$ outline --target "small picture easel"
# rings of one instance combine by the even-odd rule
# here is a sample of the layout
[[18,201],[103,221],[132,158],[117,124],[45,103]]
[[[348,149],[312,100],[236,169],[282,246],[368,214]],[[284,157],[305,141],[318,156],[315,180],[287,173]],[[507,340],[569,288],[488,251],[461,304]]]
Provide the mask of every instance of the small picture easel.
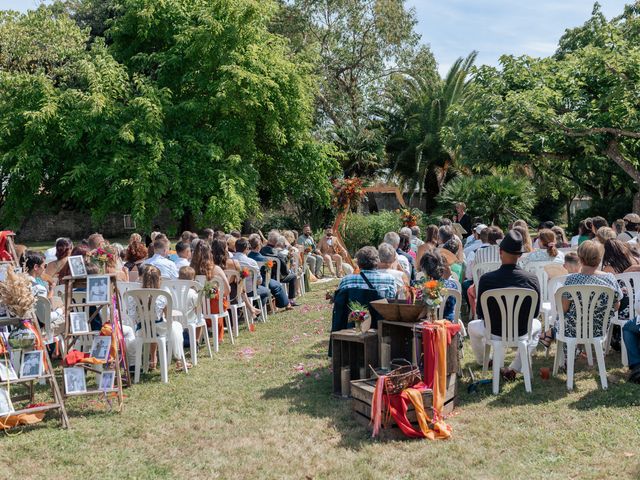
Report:
[[[118,401],[118,412],[123,409],[123,394],[122,367],[126,370],[127,385],[132,385],[125,353],[120,346],[118,332],[122,332],[121,315],[116,274],[100,274],[109,277],[109,287],[106,301],[96,302],[89,302],[87,287],[87,279],[92,277],[76,278],[69,276],[63,278],[65,286],[65,343],[67,353],[72,346],[84,348],[90,348],[94,338],[99,335],[99,331],[80,332],[74,333],[72,328],[71,314],[77,312],[85,312],[89,324],[99,315],[108,320],[112,326],[111,345],[115,347],[115,358],[108,359],[109,370],[115,371],[115,382],[111,388],[103,388],[99,385],[94,389],[87,389],[81,392],[65,392],[65,396],[94,395],[106,395],[116,393]],[[82,367],[86,371],[102,375],[103,371],[94,365],[80,362],[73,367]]]

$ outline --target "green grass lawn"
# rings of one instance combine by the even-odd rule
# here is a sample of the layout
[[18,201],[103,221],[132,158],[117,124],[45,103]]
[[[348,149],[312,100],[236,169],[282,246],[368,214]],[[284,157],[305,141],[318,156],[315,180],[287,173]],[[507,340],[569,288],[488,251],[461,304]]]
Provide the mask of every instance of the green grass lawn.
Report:
[[[611,380],[608,392],[598,389],[597,372],[578,360],[575,391],[567,394],[564,375],[545,382],[535,375],[532,394],[525,394],[522,379],[504,386],[499,396],[490,395],[490,385],[478,394],[466,394],[467,378],[460,383],[460,400],[455,415],[447,421],[455,429],[451,441],[410,441],[383,442],[370,439],[366,431],[352,419],[349,402],[332,397],[329,364],[326,354],[331,310],[324,300],[325,285],[303,298],[306,306],[271,317],[268,324],[258,324],[254,334],[243,329],[236,345],[224,344],[212,360],[205,356],[188,374],[171,372],[169,385],[160,384],[158,372],[143,378],[140,384],[126,391],[125,410],[120,414],[106,411],[104,406],[91,399],[71,399],[67,405],[72,428],[63,431],[52,413],[41,425],[0,437],[0,478],[94,479],[123,478],[332,478],[349,479],[424,478],[471,479],[503,478],[585,479],[640,478],[640,388],[625,382],[618,354],[607,357]],[[534,373],[553,362],[539,352],[534,361]],[[468,345],[464,363],[470,365]]]

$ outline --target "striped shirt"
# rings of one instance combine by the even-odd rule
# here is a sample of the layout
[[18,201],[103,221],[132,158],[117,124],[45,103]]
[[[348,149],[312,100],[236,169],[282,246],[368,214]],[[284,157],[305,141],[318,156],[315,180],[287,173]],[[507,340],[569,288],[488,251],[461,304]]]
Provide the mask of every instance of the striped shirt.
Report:
[[[362,272],[367,278],[376,291],[384,298],[395,298],[397,290],[396,282],[393,276],[382,271],[376,270],[363,270]],[[351,288],[370,289],[370,288],[364,279],[361,274],[351,274],[342,278],[338,288],[341,290]]]

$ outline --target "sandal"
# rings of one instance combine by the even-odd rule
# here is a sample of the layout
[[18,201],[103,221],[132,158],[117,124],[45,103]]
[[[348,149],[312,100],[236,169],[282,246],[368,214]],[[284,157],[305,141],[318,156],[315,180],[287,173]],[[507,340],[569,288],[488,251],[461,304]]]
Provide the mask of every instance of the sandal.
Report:
[[543,347],[547,349],[550,348],[551,343],[554,339],[553,335],[545,332],[539,339],[539,343],[543,345]]
[[500,373],[503,380],[509,382],[515,381],[517,373],[515,370],[508,368],[501,368]]
[[[184,370],[184,366],[181,361],[176,361],[176,371],[182,371]],[[189,369],[192,368],[192,364],[190,362],[186,362],[186,366],[188,370]]]

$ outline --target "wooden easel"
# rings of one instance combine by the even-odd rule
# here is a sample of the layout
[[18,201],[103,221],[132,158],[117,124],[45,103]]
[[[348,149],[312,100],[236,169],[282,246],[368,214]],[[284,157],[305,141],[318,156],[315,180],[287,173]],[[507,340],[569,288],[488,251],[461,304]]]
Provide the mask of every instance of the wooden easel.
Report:
[[[34,381],[43,379],[49,383],[54,402],[45,405],[17,410],[10,415],[31,414],[52,410],[59,410],[63,429],[69,427],[69,422],[64,403],[64,398],[59,388],[55,375],[52,363],[47,350],[45,346],[43,353],[43,359],[45,363],[43,367],[43,374],[35,378],[9,380],[0,382],[5,385],[9,382],[9,385],[30,382],[29,394],[13,397],[11,402],[29,400],[33,405],[35,392],[34,385]],[[20,324],[21,320],[13,317],[2,317],[0,320],[0,326],[15,326]],[[38,332],[41,338],[42,337],[37,319],[34,314],[32,324]]]
[[[114,363],[115,379],[114,389],[103,389],[99,388],[80,393],[70,393],[65,392],[65,396],[98,395],[116,393],[118,400],[118,412],[123,409],[123,388],[121,368],[120,367],[122,362],[127,370],[127,383],[131,387],[131,381],[126,356],[120,351],[116,331],[116,322],[118,322],[118,328],[122,331],[121,316],[121,309],[118,292],[116,273],[99,275],[110,277],[108,301],[102,303],[90,304],[85,301],[81,303],[73,303],[73,296],[74,289],[87,287],[87,277],[77,278],[68,276],[63,278],[65,285],[65,343],[67,352],[74,343],[81,338],[92,338],[98,335],[98,331],[92,331],[85,333],[71,333],[71,327],[70,314],[74,311],[83,311],[89,307],[97,308],[87,319],[89,323],[102,311],[107,311],[109,320],[112,326],[112,347],[115,342],[115,358],[108,360]],[[78,363],[73,366],[82,367],[87,371],[97,373],[103,373],[91,364]],[[117,320],[112,300],[115,294],[115,306],[118,312]]]

